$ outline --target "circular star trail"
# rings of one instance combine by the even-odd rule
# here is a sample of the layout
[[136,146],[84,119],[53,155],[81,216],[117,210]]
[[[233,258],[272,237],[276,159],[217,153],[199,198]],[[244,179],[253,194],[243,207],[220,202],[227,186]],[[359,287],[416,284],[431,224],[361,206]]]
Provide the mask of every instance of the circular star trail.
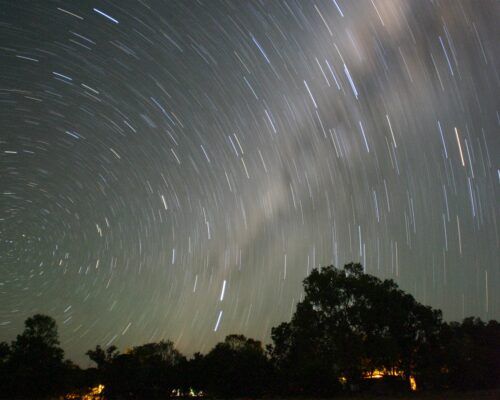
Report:
[[38,311],[56,317],[66,355],[87,366],[85,351],[98,344],[126,347],[169,337],[183,353],[205,352],[231,332],[268,341],[271,327],[289,319],[301,297],[301,280],[319,265],[361,262],[368,273],[392,279],[422,302],[442,309],[447,320],[476,315],[485,319],[500,318],[498,205],[500,177],[498,3],[494,1],[193,1],[1,1],[0,9],[0,340],[11,340],[22,328],[23,320]]

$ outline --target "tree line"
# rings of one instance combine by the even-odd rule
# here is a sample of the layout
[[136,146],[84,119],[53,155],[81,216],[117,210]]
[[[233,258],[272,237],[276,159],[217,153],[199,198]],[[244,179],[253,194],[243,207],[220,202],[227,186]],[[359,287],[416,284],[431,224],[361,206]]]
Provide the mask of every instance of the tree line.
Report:
[[204,395],[212,397],[233,398],[237,397],[308,396],[321,397],[349,391],[377,390],[386,391],[405,391],[415,386],[420,390],[470,390],[500,387],[500,324],[496,321],[483,322],[478,318],[467,318],[461,323],[443,321],[441,311],[421,304],[390,280],[383,280],[363,272],[362,265],[350,263],[340,270],[332,266],[314,269],[304,281],[304,298],[297,306],[292,319],[273,328],[271,334],[272,343],[264,347],[261,342],[238,334],[229,335],[206,354],[196,353],[189,359],[180,353],[169,340],[135,346],[121,354],[115,346],[103,348],[99,345],[85,353],[96,366],[84,370],[65,358],[58,339],[56,322],[49,316],[38,314],[25,320],[25,329],[10,345],[5,342],[0,343],[0,398],[51,398],[59,396],[76,399],[98,386],[97,398],[114,399],[163,399],[175,396]]

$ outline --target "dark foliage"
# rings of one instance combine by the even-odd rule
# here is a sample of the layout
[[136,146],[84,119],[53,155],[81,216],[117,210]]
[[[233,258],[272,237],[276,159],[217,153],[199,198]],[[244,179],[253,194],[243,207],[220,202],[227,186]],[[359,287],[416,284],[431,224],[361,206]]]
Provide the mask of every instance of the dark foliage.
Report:
[[[342,390],[361,390],[384,394],[407,391],[410,376],[416,379],[419,389],[442,389],[471,390],[496,388],[500,386],[500,324],[494,320],[486,323],[476,318],[467,318],[461,323],[444,323],[441,319],[441,312],[420,304],[410,295],[400,290],[392,280],[382,280],[364,273],[360,264],[348,264],[342,270],[331,266],[314,270],[304,281],[305,294],[290,322],[285,322],[272,329],[272,343],[265,351],[260,342],[242,335],[229,335],[206,355],[197,353],[188,361],[168,340],[136,346],[122,354],[114,346],[104,349],[98,346],[86,353],[97,367],[84,370],[63,358],[64,354],[59,345],[56,322],[49,316],[36,315],[26,320],[24,331],[10,344],[0,343],[0,398],[17,399],[54,398],[68,392],[85,393],[90,387],[105,384],[105,399],[165,399],[177,394],[201,391],[208,396],[221,398],[277,396],[330,396]],[[400,372],[400,376],[387,376],[378,380],[366,379],[375,370]]]
[[77,384],[80,375],[80,369],[69,361],[63,361],[64,352],[59,346],[56,322],[48,316],[38,314],[25,320],[25,330],[9,345],[3,342],[0,346],[0,369],[2,378],[0,382],[0,396],[7,398],[40,398],[59,395],[72,388],[72,385]]
[[[272,330],[273,345],[271,349],[273,358],[284,376],[294,376],[293,387],[289,388],[291,392],[297,391],[296,384],[301,383],[299,390],[312,394],[321,394],[331,392],[343,377],[351,385],[358,386],[364,375],[376,369],[381,370],[396,369],[402,371],[405,378],[409,379],[410,375],[417,376],[419,369],[425,367],[425,357],[433,341],[437,340],[441,325],[441,313],[418,303],[412,296],[401,291],[393,281],[380,279],[364,273],[360,264],[348,264],[341,270],[331,266],[315,270],[304,280],[305,298],[298,306],[291,322],[282,324]],[[318,375],[327,377],[317,382]]]
[[478,318],[468,317],[461,324],[453,322],[443,327],[441,338],[441,358],[440,373],[433,376],[440,381],[434,386],[456,388],[462,390],[490,389],[500,386],[500,325],[496,320],[485,323]]
[[180,387],[181,381],[179,374],[179,366],[185,362],[184,356],[175,349],[172,341],[161,341],[157,343],[150,343],[132,348],[124,354],[120,354],[113,345],[104,351],[99,345],[93,350],[88,350],[87,355],[96,363],[100,383],[104,384],[105,388],[104,395],[110,399],[132,398],[157,399],[168,398],[173,390]]
[[266,355],[260,341],[253,340],[241,335],[228,335],[223,342],[218,344],[205,356],[201,364],[203,377],[202,382],[202,388],[208,393],[215,396],[224,398],[233,397],[260,397],[269,391],[273,376],[271,364]]

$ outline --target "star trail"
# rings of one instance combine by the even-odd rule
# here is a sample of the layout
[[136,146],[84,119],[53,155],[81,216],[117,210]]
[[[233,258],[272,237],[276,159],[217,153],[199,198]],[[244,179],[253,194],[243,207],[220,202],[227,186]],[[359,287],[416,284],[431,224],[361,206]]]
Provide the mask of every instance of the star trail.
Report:
[[500,319],[499,221],[500,151],[499,3],[495,1],[399,1],[395,0],[175,1],[0,1],[0,340],[12,340],[28,316],[41,311],[56,318],[67,357],[88,366],[85,351],[97,345],[116,345],[121,349],[147,342],[170,338],[183,353],[206,352],[226,335],[238,332],[267,342],[272,327],[290,318],[302,296],[301,281],[315,266],[361,262],[368,273],[394,280],[422,302],[442,309],[446,320],[458,320],[474,314],[484,319]]

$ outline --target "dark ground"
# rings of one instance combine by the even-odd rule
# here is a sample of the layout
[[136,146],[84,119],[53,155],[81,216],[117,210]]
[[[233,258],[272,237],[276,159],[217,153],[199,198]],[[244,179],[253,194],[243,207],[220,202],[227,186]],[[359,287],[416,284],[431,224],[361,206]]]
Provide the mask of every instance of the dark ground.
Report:
[[452,391],[436,393],[412,393],[404,395],[390,395],[386,396],[366,395],[334,397],[336,398],[334,400],[405,400],[455,400],[453,399],[462,400],[500,400],[500,390],[488,390],[484,391],[476,391],[461,393]]

